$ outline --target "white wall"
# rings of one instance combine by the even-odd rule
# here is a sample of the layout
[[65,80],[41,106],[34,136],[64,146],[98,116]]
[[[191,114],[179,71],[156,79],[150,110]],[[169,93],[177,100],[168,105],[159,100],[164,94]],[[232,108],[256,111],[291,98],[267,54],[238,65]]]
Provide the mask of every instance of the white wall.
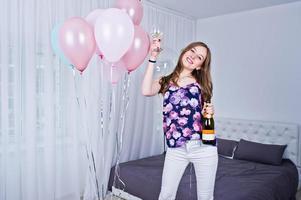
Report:
[[301,127],[301,2],[300,2],[271,7],[204,19],[197,20],[197,31],[196,38],[207,43],[211,48],[213,56],[212,65],[213,69],[214,95],[213,101],[215,104],[216,116],[247,119],[252,119],[287,122],[297,123]]

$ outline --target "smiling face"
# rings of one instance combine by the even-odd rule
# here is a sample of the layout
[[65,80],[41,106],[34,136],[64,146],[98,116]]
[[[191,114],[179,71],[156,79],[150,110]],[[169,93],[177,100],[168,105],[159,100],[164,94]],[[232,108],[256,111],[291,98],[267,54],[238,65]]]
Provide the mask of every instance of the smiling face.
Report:
[[161,87],[159,93],[164,94],[168,90],[170,82],[177,84],[179,78],[187,77],[190,81],[193,77],[197,83],[201,86],[202,90],[202,94],[205,100],[210,100],[212,96],[212,90],[211,67],[211,52],[209,47],[205,43],[200,41],[196,41],[189,44],[181,51],[179,58],[177,62],[176,66],[171,74],[162,77],[160,80]]
[[195,46],[184,53],[181,60],[184,68],[185,68],[188,70],[193,71],[194,69],[199,70],[201,67],[206,58],[207,54],[207,50],[205,47],[201,46]]

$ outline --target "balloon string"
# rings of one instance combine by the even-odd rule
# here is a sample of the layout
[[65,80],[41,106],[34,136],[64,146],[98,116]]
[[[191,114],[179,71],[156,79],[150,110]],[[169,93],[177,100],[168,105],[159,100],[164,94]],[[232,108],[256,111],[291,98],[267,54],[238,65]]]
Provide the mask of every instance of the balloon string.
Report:
[[[115,98],[114,100],[115,92],[115,88],[113,85],[112,90],[110,90],[110,94],[109,107],[109,122],[111,121],[112,115],[112,108],[116,107],[115,106]],[[114,109],[113,112],[114,114]]]
[[81,113],[81,108],[79,100],[78,89],[77,84],[75,70],[73,66],[72,69],[74,81],[74,87],[76,99],[77,101],[78,107]]
[[110,81],[112,84],[113,80],[113,64],[111,64],[110,67]]
[[[104,155],[105,150],[104,139],[104,121],[103,106],[103,102],[101,99],[100,106],[100,115],[101,129],[102,147],[103,148],[102,165],[103,171],[105,171],[105,159]],[[109,112],[108,117],[109,115],[108,124],[109,128],[108,129],[108,136],[110,133],[111,121],[112,117],[112,113],[116,113],[115,112],[115,88],[114,85],[111,91],[110,89],[110,99],[109,104],[110,102],[109,108]],[[104,182],[102,182],[102,199],[105,199],[105,193]],[[113,109],[113,112],[112,111]]]
[[99,185],[97,175],[95,161],[93,151],[91,150],[92,157],[94,170],[95,179],[97,188],[97,192],[98,198],[100,200]]
[[128,92],[129,85],[130,79],[129,74],[127,74],[126,77],[125,81],[127,82],[125,86],[124,91],[123,99],[125,103],[124,104],[124,109],[121,117],[122,117],[121,129],[120,133],[121,131],[120,138],[120,144],[121,148],[120,151],[121,151],[123,144],[123,139],[125,123],[125,118],[126,112],[128,108],[129,99]]
[[[78,92],[78,87],[77,83],[75,70],[73,66],[72,70],[73,72],[74,83],[74,87],[76,99],[77,101],[78,109],[80,112],[80,121],[83,121],[81,120],[82,116],[82,108],[79,97]],[[86,142],[85,147],[86,155],[88,162],[88,166],[90,174],[90,178],[92,175],[92,170],[90,158],[89,154],[88,145]],[[82,130],[84,129],[82,122],[81,124]]]
[[[102,145],[101,145],[103,149],[102,154],[103,152],[102,161],[102,166],[104,172],[105,170],[105,163],[104,154],[105,150],[104,141],[104,124],[103,107],[103,102],[101,98],[100,105],[100,115],[101,131],[101,139]],[[104,183],[102,180],[101,192],[102,196],[102,199],[105,199],[104,188]]]
[[[93,169],[95,181],[97,192],[97,196],[99,200],[100,200],[100,198],[99,187],[97,174],[95,161],[94,156],[92,144],[91,140],[92,134],[91,135],[91,130],[88,123],[88,119],[86,116],[85,119],[88,133],[87,135],[88,139],[88,143],[90,147],[90,152],[92,159]],[[89,112],[88,111],[87,103],[86,98],[84,92],[83,93],[84,100],[85,106],[85,113]],[[81,74],[82,76],[82,73]]]
[[120,118],[121,122],[121,125],[120,136],[118,135],[118,131],[116,132],[117,138],[117,159],[115,167],[115,171],[113,184],[114,188],[116,184],[116,178],[118,178],[118,180],[123,186],[122,190],[126,189],[125,188],[125,184],[122,180],[120,176],[120,168],[119,163],[120,165],[120,160],[121,152],[123,144],[123,139],[125,120],[125,114],[127,110],[128,106],[129,98],[128,94],[128,90],[130,82],[129,74],[126,74],[124,79],[123,86],[123,93],[122,97],[123,103],[123,108],[122,113]]
[[[88,130],[87,131],[87,140],[85,145],[86,155],[88,161],[88,165],[91,178],[92,176],[93,178],[93,173],[94,171],[95,184],[96,184],[98,199],[100,199],[99,188],[95,162],[93,150],[91,144],[92,146],[90,135],[90,130],[88,124],[87,117],[84,116],[85,118],[86,125]],[[81,113],[80,116],[83,116],[83,109],[82,111],[83,106],[81,106],[81,105],[78,93],[78,88],[75,73],[74,67],[71,69],[73,70],[74,84],[76,96],[77,101],[80,112]],[[87,103],[84,92],[83,93],[85,108],[85,113],[87,113]],[[92,169],[90,156],[92,159],[93,167],[93,171]],[[82,79],[81,77],[81,81],[82,83]],[[81,76],[82,78],[82,73]],[[90,153],[89,151],[90,148]],[[82,119],[81,121],[83,121]]]
[[[120,181],[125,189],[125,185],[124,183],[121,179],[119,174],[120,170],[119,165],[121,148],[119,147],[121,146],[120,143],[122,143],[122,138],[119,137],[118,130],[116,132],[116,136],[117,156],[116,162],[115,169],[114,177],[113,186],[116,187],[116,180],[118,177],[119,183]],[[124,77],[123,87],[122,96],[122,108],[124,108],[125,102],[124,104],[125,97],[126,81],[126,77]],[[121,122],[122,124],[123,118],[123,114],[124,110],[122,110],[120,116]]]
[[[104,172],[105,170],[105,157],[104,151],[105,153],[104,135],[104,103],[102,98],[100,98],[100,117],[101,135],[101,141],[99,141],[100,136],[99,138],[98,136],[98,144],[103,144],[101,145],[102,149],[102,168]],[[101,191],[102,199],[104,200],[105,198],[105,194],[104,179],[102,179],[101,186]],[[101,83],[103,86],[103,67],[101,67]],[[109,111],[109,120],[108,124],[110,124],[110,112],[112,111]],[[108,130],[110,130],[109,128]]]

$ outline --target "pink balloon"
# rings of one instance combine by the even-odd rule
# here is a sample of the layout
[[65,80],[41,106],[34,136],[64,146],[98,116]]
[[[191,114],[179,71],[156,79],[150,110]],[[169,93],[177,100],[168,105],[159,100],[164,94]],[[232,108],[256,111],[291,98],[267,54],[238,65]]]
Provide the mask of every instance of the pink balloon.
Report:
[[117,62],[127,51],[131,45],[134,37],[134,26],[129,16],[123,11],[119,9],[115,8],[109,8],[102,12],[96,21],[94,31],[96,42],[99,49],[104,55],[105,59],[111,62]]
[[130,17],[135,25],[139,25],[141,22],[143,15],[143,9],[142,5],[141,0],[117,0],[116,5],[115,7],[120,9],[126,11],[127,13]]
[[144,60],[148,53],[150,46],[150,40],[148,35],[141,27],[136,25],[135,28],[134,40],[131,47],[123,57],[122,59],[128,71],[130,72],[134,70],[142,64]]
[[83,19],[79,17],[74,17],[65,21],[59,32],[59,42],[63,52],[70,61],[75,67],[77,69],[81,72],[85,70],[89,62],[95,51],[95,46],[96,46],[92,27]]
[[106,61],[105,62],[104,74],[106,78],[108,78],[111,83],[116,85],[122,76],[126,71],[125,65],[123,61],[121,60],[119,61],[114,63],[110,63]]
[[[97,19],[101,14],[104,10],[105,9],[97,9],[95,10],[94,10],[87,15],[85,19],[91,26],[92,28],[93,26],[93,31],[94,33],[94,29],[95,23]],[[96,45],[95,53],[101,58],[99,59],[103,59],[103,54]]]

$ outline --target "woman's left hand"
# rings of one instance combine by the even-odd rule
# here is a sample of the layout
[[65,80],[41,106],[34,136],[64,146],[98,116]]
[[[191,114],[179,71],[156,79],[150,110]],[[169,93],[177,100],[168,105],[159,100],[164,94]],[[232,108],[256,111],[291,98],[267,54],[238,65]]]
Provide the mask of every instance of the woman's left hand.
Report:
[[212,115],[214,114],[214,107],[212,103],[207,103],[205,102],[203,106],[202,113],[202,115],[205,115],[205,113]]

